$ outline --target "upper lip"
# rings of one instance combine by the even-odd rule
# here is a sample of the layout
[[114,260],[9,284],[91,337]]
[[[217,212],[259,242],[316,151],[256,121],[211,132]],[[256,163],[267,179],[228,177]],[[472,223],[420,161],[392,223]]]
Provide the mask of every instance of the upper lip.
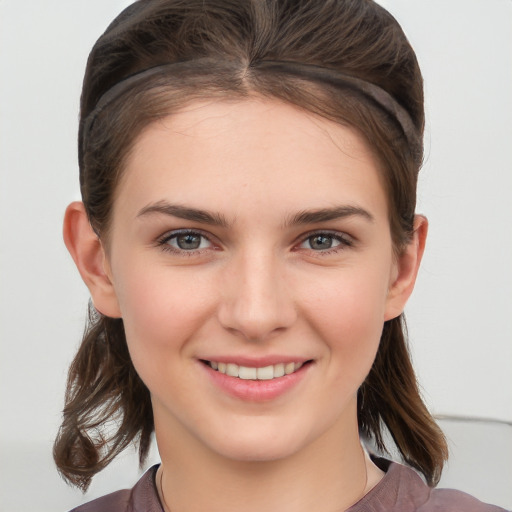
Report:
[[312,359],[299,356],[267,355],[269,356],[256,357],[240,356],[224,356],[220,355],[216,356],[201,357],[200,360],[235,364],[239,366],[258,368],[280,364],[284,364],[292,362],[297,363],[304,363]]

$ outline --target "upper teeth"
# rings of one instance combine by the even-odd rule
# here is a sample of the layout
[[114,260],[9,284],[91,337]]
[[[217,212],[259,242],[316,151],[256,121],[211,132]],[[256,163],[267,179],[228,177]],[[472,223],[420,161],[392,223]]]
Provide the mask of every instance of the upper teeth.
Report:
[[228,363],[209,361],[209,365],[215,370],[232,377],[237,377],[246,380],[268,380],[290,374],[299,369],[304,363],[296,363],[292,362],[288,363],[279,363],[279,364],[262,367],[248,367],[242,366],[232,363]]

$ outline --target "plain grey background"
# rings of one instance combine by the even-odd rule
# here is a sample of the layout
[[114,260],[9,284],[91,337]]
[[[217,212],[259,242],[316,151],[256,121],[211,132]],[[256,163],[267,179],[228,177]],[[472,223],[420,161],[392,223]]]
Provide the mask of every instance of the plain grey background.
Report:
[[[431,220],[428,247],[416,289],[407,311],[414,363],[428,404],[436,414],[463,418],[443,421],[454,455],[442,484],[457,486],[500,505],[512,508],[512,297],[512,97],[512,0],[382,0],[399,21],[416,49],[424,75],[427,107],[426,160],[421,173],[418,210]],[[97,478],[86,498],[66,488],[51,465],[51,446],[59,423],[67,368],[82,336],[88,293],[62,243],[61,226],[65,205],[79,197],[76,140],[79,93],[88,51],[109,22],[129,1],[117,0],[0,0],[0,495],[1,512],[64,510],[94,496],[132,483],[139,473],[130,452]],[[467,422],[465,416],[498,422]]]

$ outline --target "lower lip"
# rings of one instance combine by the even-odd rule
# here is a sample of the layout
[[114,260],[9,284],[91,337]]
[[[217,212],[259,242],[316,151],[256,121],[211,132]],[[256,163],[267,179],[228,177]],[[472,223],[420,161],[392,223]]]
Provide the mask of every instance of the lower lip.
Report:
[[241,399],[246,401],[259,402],[271,401],[291,390],[304,378],[312,363],[306,363],[299,369],[291,374],[269,380],[246,380],[229,376],[213,369],[208,365],[201,362],[201,365],[215,385],[228,394],[236,398]]

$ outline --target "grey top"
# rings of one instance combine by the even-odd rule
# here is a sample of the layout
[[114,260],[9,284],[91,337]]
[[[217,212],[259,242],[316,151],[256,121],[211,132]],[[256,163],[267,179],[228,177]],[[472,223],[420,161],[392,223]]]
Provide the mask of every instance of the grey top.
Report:
[[[374,460],[386,473],[380,482],[358,502],[348,509],[347,512],[506,512],[504,508],[486,504],[467,494],[453,489],[433,489],[427,486],[415,471],[403,465],[382,459]],[[115,492],[75,508],[70,512],[164,512],[159,499],[156,486],[155,477],[159,465],[155,465],[147,471],[133,488]]]

